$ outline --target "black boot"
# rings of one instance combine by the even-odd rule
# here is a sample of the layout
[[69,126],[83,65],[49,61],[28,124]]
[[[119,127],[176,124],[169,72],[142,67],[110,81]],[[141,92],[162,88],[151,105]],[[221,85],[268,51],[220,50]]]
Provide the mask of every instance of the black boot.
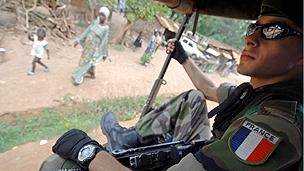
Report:
[[116,150],[126,149],[138,147],[140,146],[139,140],[139,136],[135,129],[136,128],[125,128],[119,125],[118,121],[113,113],[109,112],[103,115],[101,119],[101,124],[100,122],[102,132],[106,135],[108,141],[107,150],[110,152]]

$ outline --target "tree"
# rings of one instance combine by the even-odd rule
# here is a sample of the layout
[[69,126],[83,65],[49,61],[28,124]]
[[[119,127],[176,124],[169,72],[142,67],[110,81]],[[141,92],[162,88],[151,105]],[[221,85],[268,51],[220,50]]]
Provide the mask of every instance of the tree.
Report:
[[[143,0],[145,1],[137,0],[126,0],[126,5],[125,14],[127,19],[127,23],[123,30],[123,34],[121,38],[118,43],[122,44],[125,36],[127,32],[132,26],[134,22],[140,19],[147,21],[153,21],[155,17],[156,14],[162,16],[171,14],[171,9],[167,8],[164,4],[159,3],[154,0]],[[117,5],[119,1],[117,0],[113,0],[111,1],[107,0],[106,2],[112,6]]]
[[[200,15],[198,25],[196,31],[204,35],[215,39],[219,41],[230,45],[237,48],[241,49],[243,45],[243,38],[249,21],[243,20],[230,19],[221,17],[212,16],[204,15]],[[143,0],[145,1],[137,0],[126,0],[126,12],[127,24],[123,30],[123,35],[118,43],[122,43],[127,32],[132,26],[136,20],[141,19],[148,21],[152,21],[154,19],[155,15],[168,16],[173,20],[180,23],[182,22],[184,15],[183,15],[168,8],[164,5],[154,0]],[[99,0],[103,4],[107,4],[107,6],[117,6],[120,0]],[[188,29],[193,26],[193,21],[191,21],[186,29]]]
[[231,19],[220,17],[201,15],[197,31],[206,36],[209,37],[213,38],[219,41],[230,45],[240,49],[243,47],[243,38],[245,35],[246,30],[248,25],[250,21],[243,20]]

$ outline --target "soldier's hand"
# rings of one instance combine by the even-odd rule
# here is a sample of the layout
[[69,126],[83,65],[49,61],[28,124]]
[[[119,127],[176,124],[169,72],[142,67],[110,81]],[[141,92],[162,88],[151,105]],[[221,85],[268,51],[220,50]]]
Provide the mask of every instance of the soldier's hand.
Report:
[[104,149],[97,141],[93,140],[84,132],[78,129],[71,129],[60,137],[52,148],[53,152],[65,159],[70,160],[74,162],[82,168],[88,171],[88,167],[90,163],[94,158],[97,153]]
[[170,39],[168,42],[166,51],[168,54],[171,53],[171,57],[175,59],[181,64],[183,64],[186,60],[188,57],[184,49],[179,41],[176,40],[178,39]]

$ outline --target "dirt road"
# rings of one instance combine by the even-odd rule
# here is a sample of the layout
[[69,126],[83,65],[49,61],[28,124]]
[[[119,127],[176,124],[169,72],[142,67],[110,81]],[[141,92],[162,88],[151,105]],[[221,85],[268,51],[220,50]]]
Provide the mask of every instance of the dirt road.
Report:
[[[83,84],[77,87],[73,86],[70,79],[72,71],[77,65],[81,52],[81,47],[75,48],[68,45],[70,43],[55,43],[50,40],[50,50],[51,60],[43,59],[50,69],[49,73],[44,72],[40,66],[37,66],[37,76],[27,76],[26,73],[30,70],[32,57],[30,55],[31,46],[25,35],[18,35],[8,32],[5,38],[5,47],[7,51],[6,56],[7,62],[0,64],[0,115],[8,112],[25,110],[56,105],[57,101],[65,95],[69,93],[83,98],[92,99],[98,99],[105,96],[115,97],[120,96],[126,96],[145,95],[149,94],[151,88],[160,71],[166,56],[165,50],[158,50],[153,59],[151,65],[145,66],[139,64],[139,59],[143,53],[144,48],[134,52],[130,49],[116,50],[117,48],[111,46],[109,50],[109,59],[97,66],[96,73],[97,78],[94,80],[87,79]],[[190,89],[194,87],[183,69],[176,61],[172,60],[165,76],[168,84],[161,87],[160,94],[169,93],[178,93]],[[211,78],[218,83],[225,81],[239,82],[247,80],[247,77],[233,76],[224,78],[212,73]]]

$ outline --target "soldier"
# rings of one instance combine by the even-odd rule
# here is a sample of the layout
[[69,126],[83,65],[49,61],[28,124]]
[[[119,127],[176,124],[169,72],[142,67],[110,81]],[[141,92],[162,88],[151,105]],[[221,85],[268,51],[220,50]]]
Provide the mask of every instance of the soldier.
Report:
[[[183,48],[177,41],[171,40],[167,49],[173,52],[173,56],[184,68],[198,89],[202,91],[201,87],[208,87],[207,92],[203,91],[205,96],[209,99],[221,102],[219,106],[210,112],[209,117],[217,114],[213,128],[213,142],[205,146],[195,154],[188,154],[177,164],[169,168],[168,171],[177,171],[189,169],[197,171],[210,170],[302,170],[302,158],[303,92],[303,42],[302,28],[303,24],[303,1],[296,0],[292,2],[284,0],[264,0],[261,7],[261,11],[256,23],[249,24],[245,39],[245,45],[238,68],[238,72],[251,77],[250,82],[242,84],[236,88],[226,84],[217,88],[211,82],[207,81],[208,86],[198,86],[206,83],[204,77],[195,66],[193,61],[185,55]],[[209,139],[210,130],[205,118],[207,117],[203,94],[192,90],[174,98],[171,102],[143,116],[136,125],[134,129],[126,129],[120,126],[111,113],[106,114],[103,118],[102,128],[107,137],[112,149],[132,147],[160,140],[166,141],[171,139],[175,140],[180,139],[190,140],[198,137]],[[119,171],[128,170],[109,154],[105,151],[103,147],[80,130],[72,129],[59,138],[53,148],[54,152],[65,159],[71,160],[83,169],[88,169],[92,171],[112,170]],[[44,165],[52,165],[47,160]]]

